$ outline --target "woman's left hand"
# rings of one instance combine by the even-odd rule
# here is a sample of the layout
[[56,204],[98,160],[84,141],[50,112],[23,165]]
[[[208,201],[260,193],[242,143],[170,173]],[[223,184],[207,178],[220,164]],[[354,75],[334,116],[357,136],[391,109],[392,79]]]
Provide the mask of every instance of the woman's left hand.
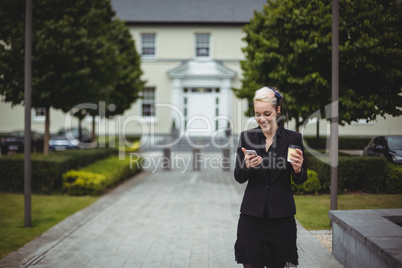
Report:
[[291,155],[290,159],[294,162],[291,162],[291,166],[292,165],[294,170],[296,174],[299,174],[301,172],[301,168],[304,160],[303,157],[303,153],[300,149],[296,149],[296,154],[294,153],[289,154]]

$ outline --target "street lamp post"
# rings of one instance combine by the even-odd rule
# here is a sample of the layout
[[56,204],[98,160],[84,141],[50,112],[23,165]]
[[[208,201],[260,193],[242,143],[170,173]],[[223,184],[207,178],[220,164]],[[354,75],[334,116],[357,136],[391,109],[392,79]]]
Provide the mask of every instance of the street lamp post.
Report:
[[32,73],[31,63],[32,47],[32,0],[26,0],[26,14],[25,37],[25,74],[24,93],[25,115],[24,142],[24,227],[31,227],[31,89],[32,83],[31,79]]
[[337,209],[338,168],[338,134],[339,112],[339,47],[338,49],[339,41],[339,0],[332,0],[332,75],[331,88],[332,94],[331,117],[330,153],[331,163],[331,185],[330,194],[331,192],[330,209],[333,210]]

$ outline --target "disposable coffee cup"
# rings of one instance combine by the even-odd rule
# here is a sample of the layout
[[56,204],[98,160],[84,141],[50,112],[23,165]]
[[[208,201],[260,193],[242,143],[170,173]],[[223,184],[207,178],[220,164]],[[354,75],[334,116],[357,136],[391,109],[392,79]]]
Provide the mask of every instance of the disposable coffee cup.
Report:
[[291,163],[293,162],[295,162],[290,159],[291,157],[291,153],[296,154],[297,154],[296,149],[301,149],[301,147],[296,145],[292,145],[291,143],[288,148],[287,161]]

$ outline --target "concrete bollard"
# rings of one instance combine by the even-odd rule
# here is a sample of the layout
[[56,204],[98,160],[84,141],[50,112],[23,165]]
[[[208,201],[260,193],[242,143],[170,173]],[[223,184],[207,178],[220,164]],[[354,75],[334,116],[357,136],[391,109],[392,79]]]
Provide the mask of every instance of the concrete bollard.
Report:
[[193,170],[197,171],[200,170],[200,167],[201,163],[200,165],[201,150],[198,148],[193,148]]
[[223,148],[223,156],[222,160],[221,164],[222,162],[222,167],[224,171],[229,171],[230,169],[230,148]]
[[167,170],[168,172],[171,168],[171,149],[169,148],[165,148],[163,149],[163,153],[162,166],[163,170]]

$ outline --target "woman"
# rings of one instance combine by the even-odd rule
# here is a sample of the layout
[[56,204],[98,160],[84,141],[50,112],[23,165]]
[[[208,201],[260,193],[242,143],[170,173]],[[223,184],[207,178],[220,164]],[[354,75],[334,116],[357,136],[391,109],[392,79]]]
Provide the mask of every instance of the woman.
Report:
[[[307,180],[307,172],[304,161],[302,138],[299,133],[285,129],[279,119],[282,111],[282,96],[275,88],[264,87],[256,91],[254,101],[255,117],[259,127],[241,132],[237,149],[236,164],[234,174],[235,179],[240,183],[248,182],[241,206],[237,234],[237,240],[235,244],[235,254],[237,262],[248,268],[277,267],[294,266],[298,265],[298,258],[296,242],[296,225],[294,217],[296,210],[293,195],[291,189],[291,178],[296,184],[300,184]],[[287,161],[288,145],[295,145],[300,147],[290,154],[290,162]],[[257,154],[246,153],[246,150],[255,150]]]

